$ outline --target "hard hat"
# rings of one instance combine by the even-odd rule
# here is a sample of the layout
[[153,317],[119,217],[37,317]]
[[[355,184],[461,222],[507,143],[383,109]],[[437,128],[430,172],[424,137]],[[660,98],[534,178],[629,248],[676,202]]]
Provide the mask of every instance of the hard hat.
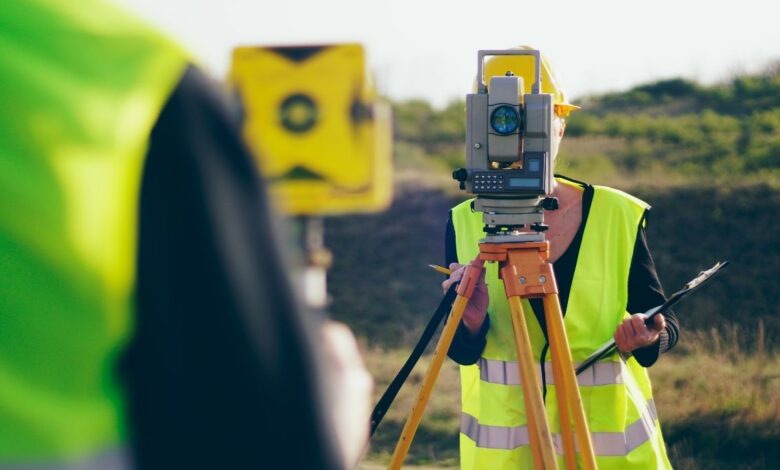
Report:
[[[523,78],[524,86],[524,94],[531,93],[531,88],[535,80],[535,61],[532,55],[501,55],[488,57],[483,65],[484,83],[489,86],[490,78],[496,76],[504,76],[510,71],[516,76]],[[556,115],[564,118],[568,116],[571,111],[579,109],[579,107],[568,102],[566,95],[560,87],[548,60],[542,55],[541,80],[541,92],[553,95],[554,106]],[[511,49],[533,50],[534,48],[527,46],[518,46]]]

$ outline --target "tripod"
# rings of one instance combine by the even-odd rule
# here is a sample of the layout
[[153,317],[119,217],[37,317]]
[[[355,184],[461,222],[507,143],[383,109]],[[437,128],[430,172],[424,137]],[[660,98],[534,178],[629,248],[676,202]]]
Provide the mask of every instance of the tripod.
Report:
[[478,256],[468,265],[458,288],[449,319],[444,328],[414,405],[394,451],[389,468],[400,469],[421,419],[426,405],[463,313],[473,293],[485,262],[499,262],[499,272],[510,307],[525,407],[528,420],[529,438],[535,469],[557,469],[557,462],[537,376],[521,299],[542,297],[552,357],[554,379],[558,390],[557,396],[561,425],[561,433],[566,469],[577,469],[575,437],[585,469],[596,469],[592,444],[575,375],[567,339],[552,265],[547,262],[549,258],[549,241],[515,241],[501,242],[502,235],[488,237],[480,243]]

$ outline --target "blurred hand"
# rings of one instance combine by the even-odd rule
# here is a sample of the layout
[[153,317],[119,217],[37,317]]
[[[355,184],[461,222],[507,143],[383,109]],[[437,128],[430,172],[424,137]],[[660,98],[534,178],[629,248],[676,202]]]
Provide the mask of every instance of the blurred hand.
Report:
[[[485,270],[483,269],[477,282],[475,289],[463,314],[462,321],[465,326],[472,334],[476,335],[481,328],[486,316],[489,299],[487,287],[485,281]],[[453,271],[449,278],[442,282],[442,289],[446,292],[452,284],[460,281],[465,273],[466,265],[461,265],[457,263],[451,263],[448,268]]]
[[325,323],[322,330],[325,356],[329,367],[329,378],[332,385],[332,409],[330,410],[335,421],[335,427],[342,453],[349,468],[355,468],[369,436],[369,427],[373,381],[362,360],[354,336],[346,325],[331,321]]
[[654,324],[650,327],[644,324],[648,316],[644,314],[634,314],[629,318],[625,319],[617,328],[614,336],[615,342],[620,352],[624,353],[628,353],[636,349],[651,345],[658,341],[660,334],[665,328],[665,318],[661,313],[654,318]]

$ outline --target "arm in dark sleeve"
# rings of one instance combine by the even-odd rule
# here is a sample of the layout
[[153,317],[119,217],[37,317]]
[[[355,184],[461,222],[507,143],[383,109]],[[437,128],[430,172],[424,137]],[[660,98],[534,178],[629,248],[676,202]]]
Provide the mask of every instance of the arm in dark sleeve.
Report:
[[458,262],[456,243],[456,237],[452,220],[452,214],[450,210],[445,230],[445,267],[449,267],[449,264]]
[[190,67],[162,111],[152,133],[143,175],[140,201],[135,330],[122,367],[126,380],[133,451],[138,468],[342,468],[324,410],[315,325],[302,312],[293,294],[274,228],[275,222],[256,167],[240,139],[240,130],[223,98],[200,72]]
[[[489,317],[486,316],[485,321],[479,331],[476,335],[472,334],[465,326],[462,321],[459,325],[454,336],[447,355],[456,362],[462,365],[470,365],[476,363],[480,357],[486,345],[486,337],[489,326]],[[449,266],[449,264],[458,262],[456,246],[456,237],[452,221],[452,215],[450,211],[445,232],[445,266]]]
[[[630,269],[628,285],[628,298],[627,311],[633,314],[642,313],[653,307],[662,304],[666,299],[657,274],[654,262],[647,244],[646,235],[644,227],[639,227]],[[649,367],[655,363],[661,354],[671,349],[677,343],[679,328],[679,323],[673,311],[669,311],[664,315],[666,320],[666,329],[660,333],[659,340],[655,343],[634,351],[633,355],[642,367]]]

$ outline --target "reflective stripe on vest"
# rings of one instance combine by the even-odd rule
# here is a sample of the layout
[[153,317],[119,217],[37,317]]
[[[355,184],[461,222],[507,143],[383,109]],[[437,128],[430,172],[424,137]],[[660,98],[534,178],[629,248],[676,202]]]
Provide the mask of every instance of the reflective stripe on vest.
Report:
[[110,450],[107,450],[97,454],[65,462],[46,462],[26,463],[0,464],[0,470],[131,470],[130,459],[127,449],[122,447]]
[[[654,402],[651,398],[647,403],[647,407],[641,418],[628,425],[623,433],[617,432],[590,432],[594,448],[594,453],[598,456],[624,456],[655,436],[657,415]],[[529,445],[528,426],[521,426],[511,427],[486,425],[480,424],[476,418],[466,413],[462,413],[460,431],[476,443],[477,447],[510,450]],[[562,435],[555,433],[553,439],[557,454],[563,455]]]
[[[509,385],[521,385],[517,361],[503,361],[480,358],[478,364],[480,371],[480,380],[490,383]],[[622,362],[598,362],[578,376],[577,381],[580,386],[593,386],[619,384],[623,383],[622,375],[624,367]],[[551,362],[545,362],[545,384],[554,384],[554,376]],[[536,368],[537,377],[540,371]]]

